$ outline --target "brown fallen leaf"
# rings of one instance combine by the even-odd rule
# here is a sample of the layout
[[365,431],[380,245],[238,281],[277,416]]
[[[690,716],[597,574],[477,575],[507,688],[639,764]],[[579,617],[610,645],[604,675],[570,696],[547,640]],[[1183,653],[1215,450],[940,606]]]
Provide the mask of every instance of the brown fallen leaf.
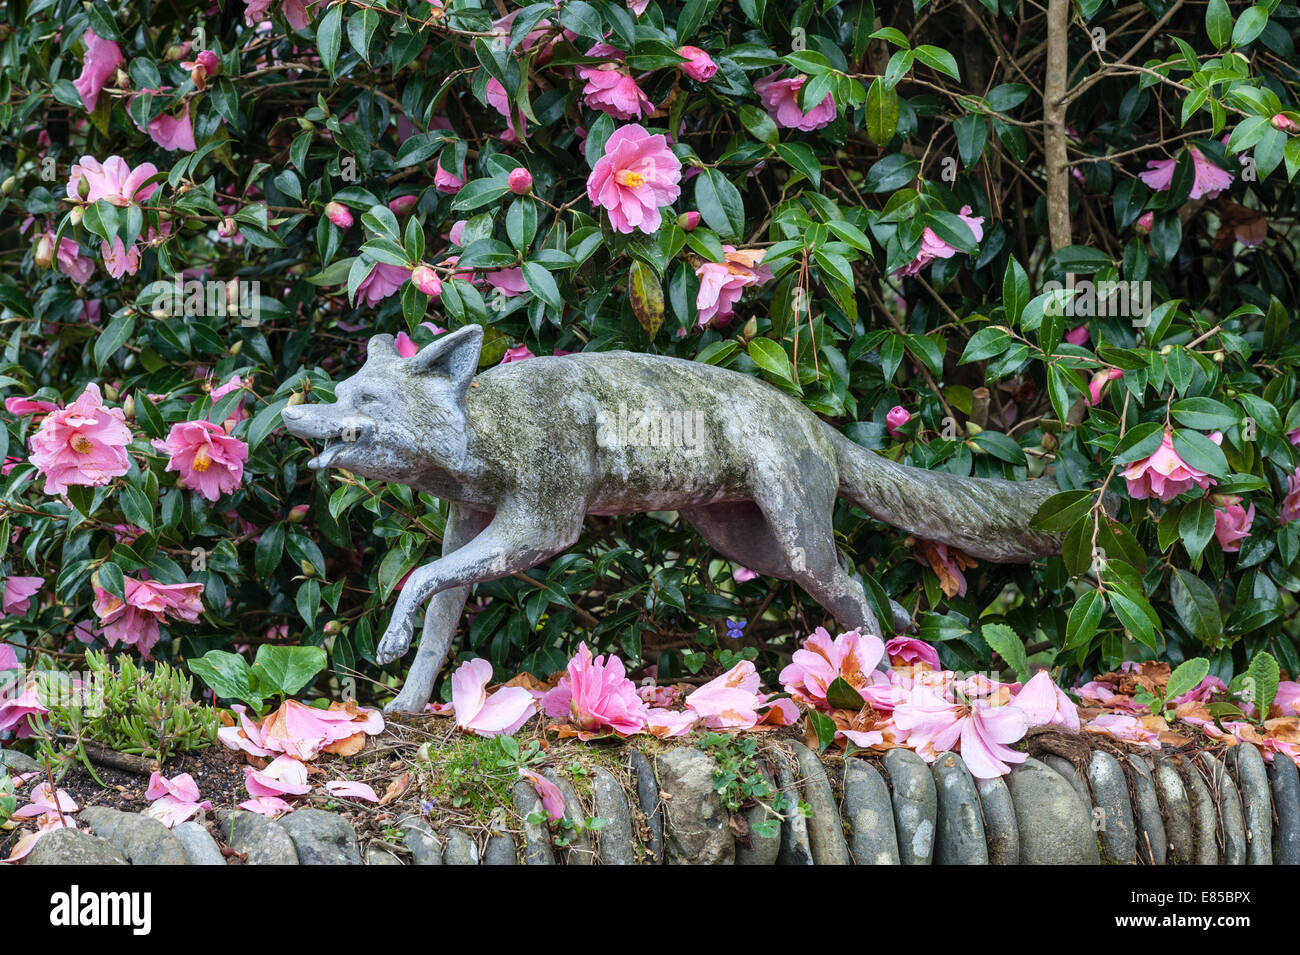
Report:
[[352,756],[361,752],[365,748],[366,733],[358,732],[346,738],[335,741],[323,747],[322,752],[343,756]]
[[387,805],[393,802],[404,794],[410,786],[411,780],[410,773],[406,772],[391,782],[386,789],[384,794],[379,800],[378,805]]

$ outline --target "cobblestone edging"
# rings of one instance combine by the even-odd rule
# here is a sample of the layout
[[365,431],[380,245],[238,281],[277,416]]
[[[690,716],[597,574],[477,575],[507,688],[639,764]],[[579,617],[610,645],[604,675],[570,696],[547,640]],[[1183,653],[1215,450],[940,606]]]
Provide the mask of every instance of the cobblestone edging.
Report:
[[[891,750],[878,764],[857,758],[825,764],[800,743],[765,748],[773,783],[807,811],[783,820],[779,835],[740,837],[714,786],[715,761],[700,750],[679,747],[651,759],[629,748],[630,792],[606,769],[592,772],[586,807],[568,779],[547,770],[564,794],[570,819],[598,816],[605,824],[556,849],[545,826],[526,821],[541,805],[531,785],[521,782],[512,791],[518,830],[477,839],[462,829],[435,832],[427,820],[409,815],[395,823],[404,835],[400,846],[370,845],[363,854],[351,825],[334,813],[304,808],[275,820],[240,811],[217,811],[217,826],[246,864],[494,865],[499,864],[959,864],[1300,864],[1300,772],[1283,758],[1266,767],[1257,749],[1247,746],[1195,757],[1130,754],[1126,760],[1094,750],[1084,773],[1060,757],[1031,758],[1000,780],[974,780],[958,754],[946,753],[930,765],[906,749]],[[191,821],[170,831],[149,818],[102,807],[89,807],[77,819],[88,831],[59,830],[40,839],[25,864],[225,865],[226,857],[207,829]],[[752,828],[767,812],[758,806],[745,815]]]

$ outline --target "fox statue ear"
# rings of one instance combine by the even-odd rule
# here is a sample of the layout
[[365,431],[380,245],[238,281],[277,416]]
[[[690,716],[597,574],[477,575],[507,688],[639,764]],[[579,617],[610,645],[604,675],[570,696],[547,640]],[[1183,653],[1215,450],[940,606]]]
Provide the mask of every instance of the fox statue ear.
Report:
[[377,334],[368,339],[366,357],[378,356],[395,358],[399,356],[396,350],[394,336],[387,334]]
[[443,335],[427,346],[410,359],[414,372],[418,374],[433,374],[449,378],[458,391],[464,393],[477,370],[483,337],[483,326],[472,324],[454,332]]

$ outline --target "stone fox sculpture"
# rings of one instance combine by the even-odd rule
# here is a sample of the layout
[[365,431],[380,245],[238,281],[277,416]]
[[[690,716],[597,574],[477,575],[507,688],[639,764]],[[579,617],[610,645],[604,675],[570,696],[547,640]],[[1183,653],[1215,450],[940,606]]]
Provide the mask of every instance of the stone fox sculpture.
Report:
[[455,632],[470,585],[533,567],[576,543],[586,515],[678,510],[720,554],[761,574],[795,581],[843,627],[883,635],[858,578],[839,561],[831,527],[836,496],[850,500],[878,520],[990,561],[1021,562],[1059,551],[1058,538],[1029,530],[1029,520],[1054,487],[956,476],[900,465],[852,443],[793,398],[756,378],[701,362],[625,352],[584,353],[498,365],[476,376],[483,328],[468,325],[404,359],[387,334],[371,338],[364,368],[337,386],[335,404],[287,406],[282,417],[292,435],[324,443],[311,468],[341,467],[366,477],[404,484],[451,502],[441,557],[413,571],[401,591],[376,657],[386,663],[407,652],[421,605],[430,600],[417,657],[391,711],[418,711],[426,704]]

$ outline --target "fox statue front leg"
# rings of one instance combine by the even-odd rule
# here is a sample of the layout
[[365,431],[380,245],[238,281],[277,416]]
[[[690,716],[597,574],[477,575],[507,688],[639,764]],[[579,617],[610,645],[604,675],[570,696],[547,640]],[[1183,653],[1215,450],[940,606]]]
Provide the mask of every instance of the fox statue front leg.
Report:
[[[431,563],[413,571],[400,593],[388,627],[378,645],[375,659],[382,665],[397,659],[407,652],[413,638],[415,618],[425,601],[452,588],[464,587],[528,569],[571,546],[579,536],[584,508],[557,521],[554,506],[548,509],[523,507],[508,501],[500,507],[482,532],[465,545]],[[427,700],[436,672],[430,678],[421,672],[421,681],[428,680]],[[414,698],[404,701],[409,706]]]
[[[434,684],[453,641],[469,592],[468,585],[448,589],[432,597],[426,607],[423,630],[416,656],[399,693],[385,708],[387,712],[420,713],[431,697]],[[472,540],[488,525],[492,515],[474,510],[453,501],[449,508],[443,540],[443,556],[449,555]]]

